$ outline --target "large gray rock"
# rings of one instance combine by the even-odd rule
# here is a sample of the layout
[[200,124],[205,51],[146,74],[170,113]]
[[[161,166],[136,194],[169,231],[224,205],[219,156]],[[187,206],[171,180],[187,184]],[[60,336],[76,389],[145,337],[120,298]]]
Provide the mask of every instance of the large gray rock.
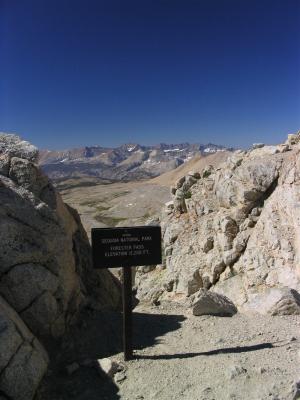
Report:
[[212,292],[207,290],[201,289],[195,295],[192,305],[192,309],[193,315],[199,316],[202,315],[230,316],[234,315],[237,311],[235,305],[226,297],[217,293]]
[[[78,213],[70,207],[65,205],[49,180],[34,163],[37,156],[37,149],[16,136],[0,134],[0,294],[18,314],[37,339],[56,338],[64,334],[67,327],[76,320],[80,310],[89,303],[97,303],[98,308],[118,308],[121,300],[120,284],[108,270],[96,270],[92,269],[91,249],[86,233],[82,226]],[[38,359],[35,352],[30,359],[31,346],[26,342],[21,349],[20,359],[14,368],[20,368],[23,364],[32,369],[28,374],[33,374],[38,365]],[[17,399],[21,386],[10,387],[13,377],[11,370],[6,370],[0,377],[7,377],[6,381],[0,380],[0,391],[5,385],[5,392],[13,391],[10,398]],[[40,368],[40,372],[33,379],[32,393],[45,368]],[[4,353],[0,352],[0,366],[4,359]],[[32,399],[29,394],[22,399]]]
[[28,329],[18,315],[4,300],[0,295],[0,392],[7,398],[17,400],[28,400],[32,399],[37,388],[47,368],[48,362],[48,357],[46,352],[43,347]]
[[12,134],[8,134],[0,131],[0,155],[7,155],[10,157],[14,157],[23,158],[31,161],[36,163],[38,156],[38,149],[27,141],[21,140],[19,136]]
[[[73,321],[80,308],[87,302],[89,296],[95,295],[104,306],[116,306],[120,299],[120,290],[113,276],[107,271],[96,271],[92,269],[90,246],[77,213],[64,204],[48,179],[31,160],[35,154],[28,143],[14,137],[1,135],[0,147],[5,155],[12,155],[7,176],[0,175],[0,241],[1,245],[0,260],[0,293],[20,315],[36,335],[49,336],[59,336],[63,334],[67,325]],[[25,158],[14,157],[17,154]]]
[[272,315],[300,315],[300,294],[296,291],[292,289],[288,289],[286,294],[285,292],[278,302],[271,308],[270,313]]
[[285,287],[286,288],[279,288],[275,287],[266,289],[261,293],[254,293],[249,295],[248,302],[243,305],[243,310],[249,312],[257,312],[262,314],[281,315],[300,315],[300,294],[296,290]]
[[300,141],[300,131],[297,131],[299,132],[293,134],[289,134],[286,142],[289,145],[294,145],[299,143]]

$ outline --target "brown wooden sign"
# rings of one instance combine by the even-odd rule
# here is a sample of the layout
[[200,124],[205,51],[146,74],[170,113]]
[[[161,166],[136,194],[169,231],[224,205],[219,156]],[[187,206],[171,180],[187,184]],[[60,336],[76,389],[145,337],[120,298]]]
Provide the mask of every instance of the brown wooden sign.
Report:
[[92,238],[93,260],[94,268],[102,268],[125,267],[149,265],[156,265],[162,263],[161,254],[161,228],[158,226],[141,226],[139,227],[98,228],[93,228],[91,236]]
[[161,253],[161,228],[158,226],[143,226],[139,227],[101,228],[93,228],[91,232],[93,261],[94,268],[105,268],[122,267],[123,271],[123,335],[124,357],[125,361],[129,360],[133,358],[132,341],[132,282],[131,267],[135,266],[152,265],[161,264],[162,260]]

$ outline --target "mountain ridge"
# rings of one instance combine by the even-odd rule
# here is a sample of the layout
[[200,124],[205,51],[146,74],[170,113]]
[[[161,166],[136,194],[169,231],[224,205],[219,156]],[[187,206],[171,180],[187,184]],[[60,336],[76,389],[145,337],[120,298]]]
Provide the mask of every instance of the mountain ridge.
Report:
[[190,160],[196,155],[204,155],[233,150],[224,146],[210,143],[206,144],[192,144],[187,143],[170,144],[162,143],[151,146],[145,146],[135,143],[129,143],[113,148],[97,146],[88,146],[58,151],[44,150],[40,150],[39,157],[39,163],[44,172],[53,180],[74,178],[95,177],[106,180],[117,181],[128,181],[153,178],[173,169]]

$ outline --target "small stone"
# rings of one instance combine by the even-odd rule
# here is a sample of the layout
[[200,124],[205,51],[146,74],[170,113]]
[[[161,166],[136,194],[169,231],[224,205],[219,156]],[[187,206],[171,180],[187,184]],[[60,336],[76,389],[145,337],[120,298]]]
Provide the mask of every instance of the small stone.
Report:
[[228,372],[229,378],[232,379],[236,378],[236,377],[246,373],[247,371],[246,369],[241,366],[237,365],[235,365],[231,367]]
[[288,151],[291,150],[289,145],[287,144],[281,144],[277,146],[277,148],[279,152],[279,153],[283,153]]
[[261,209],[257,207],[254,207],[251,212],[251,216],[257,217],[258,216],[261,214]]
[[300,294],[296,290],[287,288],[288,289],[282,289],[280,298],[278,300],[271,308],[269,312],[272,315],[285,315],[300,314]]
[[125,372],[123,371],[119,372],[117,372],[114,377],[115,382],[118,383],[124,381],[126,378]]
[[[117,372],[126,371],[126,367],[123,363],[119,363],[118,361],[117,366]],[[135,349],[134,351],[133,349],[133,353],[136,353]]]
[[258,369],[258,373],[262,374],[266,372],[266,369],[263,367],[258,367],[257,371]]
[[253,143],[252,148],[255,149],[263,148],[265,145],[264,143]]
[[196,179],[200,179],[201,177],[200,173],[198,172],[190,171],[189,170],[188,175],[191,176]]
[[174,202],[172,201],[170,201],[166,203],[165,204],[166,209],[173,209],[174,207]]
[[214,238],[212,237],[207,237],[204,242],[203,245],[203,252],[208,253],[214,246]]
[[179,179],[177,181],[175,185],[177,189],[181,188],[183,184],[185,181],[185,176],[184,176]]
[[164,288],[167,292],[171,292],[173,289],[175,281],[173,280],[174,279],[170,280],[164,283]]
[[67,366],[66,365],[66,370],[69,376],[70,375],[71,375],[80,368],[79,364],[77,362],[73,362],[73,363]]
[[298,132],[294,134],[288,134],[287,144],[286,142],[286,144],[290,145],[294,145],[298,143],[299,143],[300,139],[299,132]]
[[293,394],[292,400],[299,400],[300,398],[300,381],[293,383],[292,392],[292,396]]
[[97,359],[97,363],[101,370],[110,377],[112,377],[117,373],[119,365],[115,362],[108,358]]

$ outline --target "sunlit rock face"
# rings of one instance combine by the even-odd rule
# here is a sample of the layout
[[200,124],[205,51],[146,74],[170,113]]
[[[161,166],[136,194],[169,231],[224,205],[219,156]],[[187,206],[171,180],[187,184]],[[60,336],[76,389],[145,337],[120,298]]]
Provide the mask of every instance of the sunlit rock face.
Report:
[[[152,274],[153,281],[150,276],[145,281],[157,295],[156,301],[166,298],[170,299],[187,298],[203,288],[227,296],[242,311],[250,311],[275,314],[284,314],[299,313],[300,267],[299,259],[300,245],[300,218],[299,210],[300,188],[300,159],[299,134],[295,134],[286,144],[275,146],[256,146],[248,151],[237,151],[224,163],[216,168],[208,166],[198,176],[193,173],[181,178],[172,190],[174,200],[172,204],[168,204],[162,215],[163,239],[166,269]],[[146,298],[143,282],[139,282],[139,293]]]
[[[114,277],[107,270],[99,272],[92,269],[90,246],[86,234],[83,229],[77,212],[65,204],[48,179],[36,165],[38,151],[34,146],[14,135],[0,134],[0,301],[0,319],[3,323],[3,330],[0,328],[0,340],[1,346],[10,335],[6,351],[10,351],[9,358],[21,366],[30,358],[27,368],[19,368],[24,381],[33,382],[33,389],[26,394],[26,399],[32,398],[34,391],[47,366],[47,357],[38,340],[61,337],[69,325],[75,321],[80,310],[91,301],[96,302],[99,307],[118,307],[120,300],[120,287]],[[5,352],[0,351],[0,364],[5,370],[0,373],[6,379],[0,381],[0,391],[4,387],[6,395],[14,399],[20,398],[14,393],[18,390],[13,388],[14,376],[3,359]],[[33,354],[31,358],[26,353]],[[25,333],[24,322],[27,327]],[[35,367],[39,372],[35,373]]]

